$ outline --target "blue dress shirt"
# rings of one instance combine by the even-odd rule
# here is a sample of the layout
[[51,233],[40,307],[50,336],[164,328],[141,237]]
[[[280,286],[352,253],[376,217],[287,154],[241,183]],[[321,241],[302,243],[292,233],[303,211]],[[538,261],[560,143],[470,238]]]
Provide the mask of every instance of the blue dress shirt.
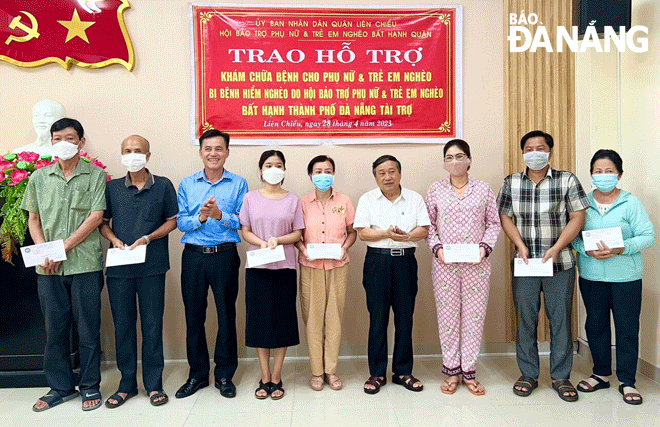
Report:
[[[187,243],[196,245],[207,246],[230,242],[240,242],[238,231],[241,227],[238,217],[243,203],[243,199],[248,190],[247,180],[226,170],[221,179],[215,183],[208,181],[203,170],[185,178],[181,181],[178,192],[178,201],[179,211],[177,215],[178,228],[185,233],[182,239],[182,243]],[[210,217],[202,224],[199,220],[200,209],[211,196],[215,197],[218,207],[222,213],[222,220],[217,220]]]

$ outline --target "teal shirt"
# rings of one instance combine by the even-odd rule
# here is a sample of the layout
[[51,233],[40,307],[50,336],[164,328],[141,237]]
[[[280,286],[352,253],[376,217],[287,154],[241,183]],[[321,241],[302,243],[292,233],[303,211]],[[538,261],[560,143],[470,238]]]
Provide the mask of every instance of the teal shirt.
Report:
[[580,277],[593,281],[614,282],[627,282],[641,279],[643,271],[643,258],[640,251],[651,246],[655,243],[653,226],[644,207],[638,199],[628,192],[621,190],[620,195],[605,214],[601,216],[593,197],[593,192],[587,195],[591,205],[586,211],[586,222],[583,231],[607,228],[620,227],[624,242],[624,251],[622,255],[616,255],[606,260],[598,260],[586,254],[581,233],[573,240],[572,245],[579,255],[578,260],[578,266]]

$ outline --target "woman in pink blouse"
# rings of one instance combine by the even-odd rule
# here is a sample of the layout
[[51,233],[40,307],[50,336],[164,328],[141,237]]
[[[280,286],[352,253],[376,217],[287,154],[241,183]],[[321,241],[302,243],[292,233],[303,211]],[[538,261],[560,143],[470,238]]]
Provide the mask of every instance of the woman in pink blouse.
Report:
[[[501,226],[494,194],[486,182],[468,176],[471,158],[469,145],[463,140],[453,139],[444,146],[444,169],[449,172],[449,176],[432,184],[425,198],[431,223],[427,243],[433,252],[432,275],[443,360],[443,373],[448,376],[441,386],[442,393],[452,394],[456,391],[460,377],[473,395],[484,395],[485,389],[476,379],[476,366],[483,330],[488,298],[491,263],[488,257],[497,239]],[[445,263],[445,248],[453,244],[478,244],[480,262],[463,262]]]
[[[349,197],[336,191],[333,186],[334,182],[335,166],[334,160],[324,154],[311,159],[307,169],[315,190],[301,198],[305,225],[302,242],[295,243],[299,250],[300,278],[300,299],[303,318],[306,328],[312,374],[310,385],[313,390],[320,391],[326,382],[332,390],[342,389],[342,381],[336,374],[341,336],[341,328],[348,277],[348,250],[355,242],[357,233],[353,228],[355,210]],[[341,254],[339,259],[311,259],[307,249],[314,244],[340,244]]]
[[[269,263],[246,269],[246,346],[257,348],[261,371],[261,380],[254,394],[259,399],[265,399],[269,394],[274,401],[285,396],[281,374],[287,347],[299,344],[296,304],[296,256],[294,244],[300,240],[304,226],[302,207],[298,196],[282,188],[285,172],[285,159],[283,153],[277,150],[266,150],[259,159],[259,168],[264,185],[258,190],[248,192],[245,196],[239,216],[243,239],[250,244],[250,250],[262,248],[275,248],[279,245],[283,246],[285,260]],[[274,369],[270,371],[270,356],[273,349]]]

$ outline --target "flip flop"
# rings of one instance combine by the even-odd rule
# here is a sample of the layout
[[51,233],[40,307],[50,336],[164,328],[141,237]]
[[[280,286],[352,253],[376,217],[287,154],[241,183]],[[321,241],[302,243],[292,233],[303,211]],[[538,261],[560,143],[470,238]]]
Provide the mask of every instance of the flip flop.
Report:
[[479,392],[478,388],[480,384],[478,381],[474,380],[467,380],[464,378],[462,378],[462,383],[467,387],[469,392],[476,396],[481,396],[485,394],[485,389],[480,391]]
[[[119,391],[109,397],[105,402],[105,406],[110,409],[118,408],[118,407],[122,405],[129,399],[137,395],[138,394],[134,392],[132,393],[127,393],[126,397],[122,398],[119,392]],[[109,399],[113,399],[117,401],[117,403],[111,403]],[[90,399],[93,400],[95,399]]]
[[448,390],[446,390],[441,387],[441,392],[444,394],[450,395],[454,394],[457,390],[459,382],[458,380],[454,381],[449,381],[449,377],[443,381],[443,385],[445,385],[447,389]]
[[34,412],[41,412],[52,408],[63,403],[71,400],[79,396],[79,391],[74,391],[68,395],[62,396],[55,390],[51,389],[48,393],[43,396],[39,399],[48,405],[42,408],[37,408],[35,403],[32,408]]
[[[102,397],[100,392],[96,390],[86,390],[81,392],[82,398],[82,411],[91,411],[100,407],[103,402]],[[87,407],[84,406],[85,402],[93,400],[97,400],[98,398],[99,402],[93,406]]]

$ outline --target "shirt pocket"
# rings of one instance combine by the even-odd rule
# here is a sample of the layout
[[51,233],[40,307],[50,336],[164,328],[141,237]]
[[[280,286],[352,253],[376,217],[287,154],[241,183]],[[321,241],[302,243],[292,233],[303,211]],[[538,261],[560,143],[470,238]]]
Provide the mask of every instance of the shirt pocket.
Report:
[[88,192],[79,190],[72,190],[71,193],[71,206],[70,204],[71,209],[81,211],[90,211],[91,207],[92,200]]

